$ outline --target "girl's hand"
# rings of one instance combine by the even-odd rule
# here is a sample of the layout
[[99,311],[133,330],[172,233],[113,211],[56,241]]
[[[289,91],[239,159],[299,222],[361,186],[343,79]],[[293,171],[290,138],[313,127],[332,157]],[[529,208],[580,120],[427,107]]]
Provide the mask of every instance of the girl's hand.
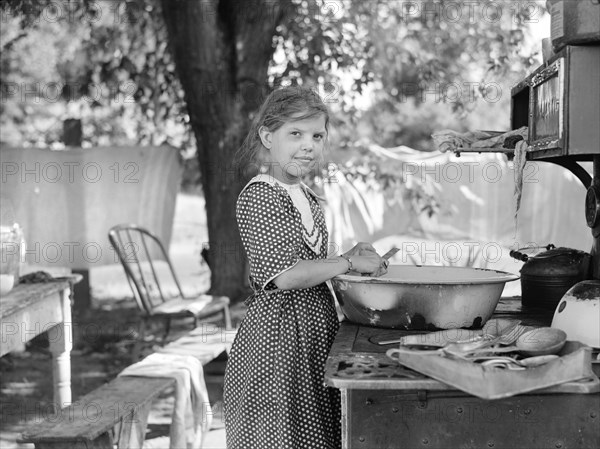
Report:
[[344,256],[350,256],[348,257],[356,256],[360,256],[367,255],[371,253],[377,253],[373,246],[369,243],[365,242],[360,242],[355,245],[352,249],[345,253],[344,252]]
[[375,251],[366,251],[361,255],[355,256],[351,256],[353,270],[365,274],[369,274],[373,276],[381,276],[387,272],[388,261],[379,256]]

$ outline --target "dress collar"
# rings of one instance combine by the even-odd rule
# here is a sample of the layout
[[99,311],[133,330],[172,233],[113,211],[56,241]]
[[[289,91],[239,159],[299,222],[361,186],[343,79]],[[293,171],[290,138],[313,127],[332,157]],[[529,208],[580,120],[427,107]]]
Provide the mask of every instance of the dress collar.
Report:
[[[285,189],[284,184],[274,178],[274,177],[267,174],[259,174],[252,178],[246,185],[242,191],[249,187],[251,185],[255,183],[262,182],[266,183],[272,186],[278,186]],[[325,201],[325,199],[317,194],[304,183],[300,181],[299,185],[314,198],[320,201]]]

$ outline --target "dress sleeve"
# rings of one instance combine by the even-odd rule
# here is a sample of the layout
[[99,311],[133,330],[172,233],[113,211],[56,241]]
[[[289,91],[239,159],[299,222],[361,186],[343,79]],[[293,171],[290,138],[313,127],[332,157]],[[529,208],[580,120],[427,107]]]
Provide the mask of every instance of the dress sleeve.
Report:
[[257,287],[267,290],[273,290],[278,288],[272,281],[281,273],[288,270],[298,263],[299,259],[301,240],[301,231],[298,224],[291,211],[285,206],[282,196],[271,186],[265,183],[255,183],[244,190],[238,200],[236,212],[239,230],[247,253],[250,265],[250,276]]

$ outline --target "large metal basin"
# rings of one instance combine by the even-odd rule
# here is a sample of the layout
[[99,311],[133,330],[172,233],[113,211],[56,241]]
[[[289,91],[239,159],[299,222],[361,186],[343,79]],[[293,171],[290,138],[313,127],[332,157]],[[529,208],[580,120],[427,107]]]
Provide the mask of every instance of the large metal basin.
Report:
[[490,318],[497,305],[506,282],[518,279],[518,275],[492,270],[456,267],[390,265],[387,275],[378,278],[350,275],[341,275],[332,279],[333,287],[343,312],[349,321],[378,327],[418,330],[426,330],[460,328],[479,328]]

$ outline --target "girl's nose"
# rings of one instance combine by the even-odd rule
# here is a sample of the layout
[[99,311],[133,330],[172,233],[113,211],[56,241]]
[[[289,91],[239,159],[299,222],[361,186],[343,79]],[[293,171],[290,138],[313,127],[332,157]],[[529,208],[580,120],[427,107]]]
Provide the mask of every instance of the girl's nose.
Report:
[[308,139],[303,142],[303,147],[302,145],[303,150],[312,152],[314,148],[314,143],[313,139]]

